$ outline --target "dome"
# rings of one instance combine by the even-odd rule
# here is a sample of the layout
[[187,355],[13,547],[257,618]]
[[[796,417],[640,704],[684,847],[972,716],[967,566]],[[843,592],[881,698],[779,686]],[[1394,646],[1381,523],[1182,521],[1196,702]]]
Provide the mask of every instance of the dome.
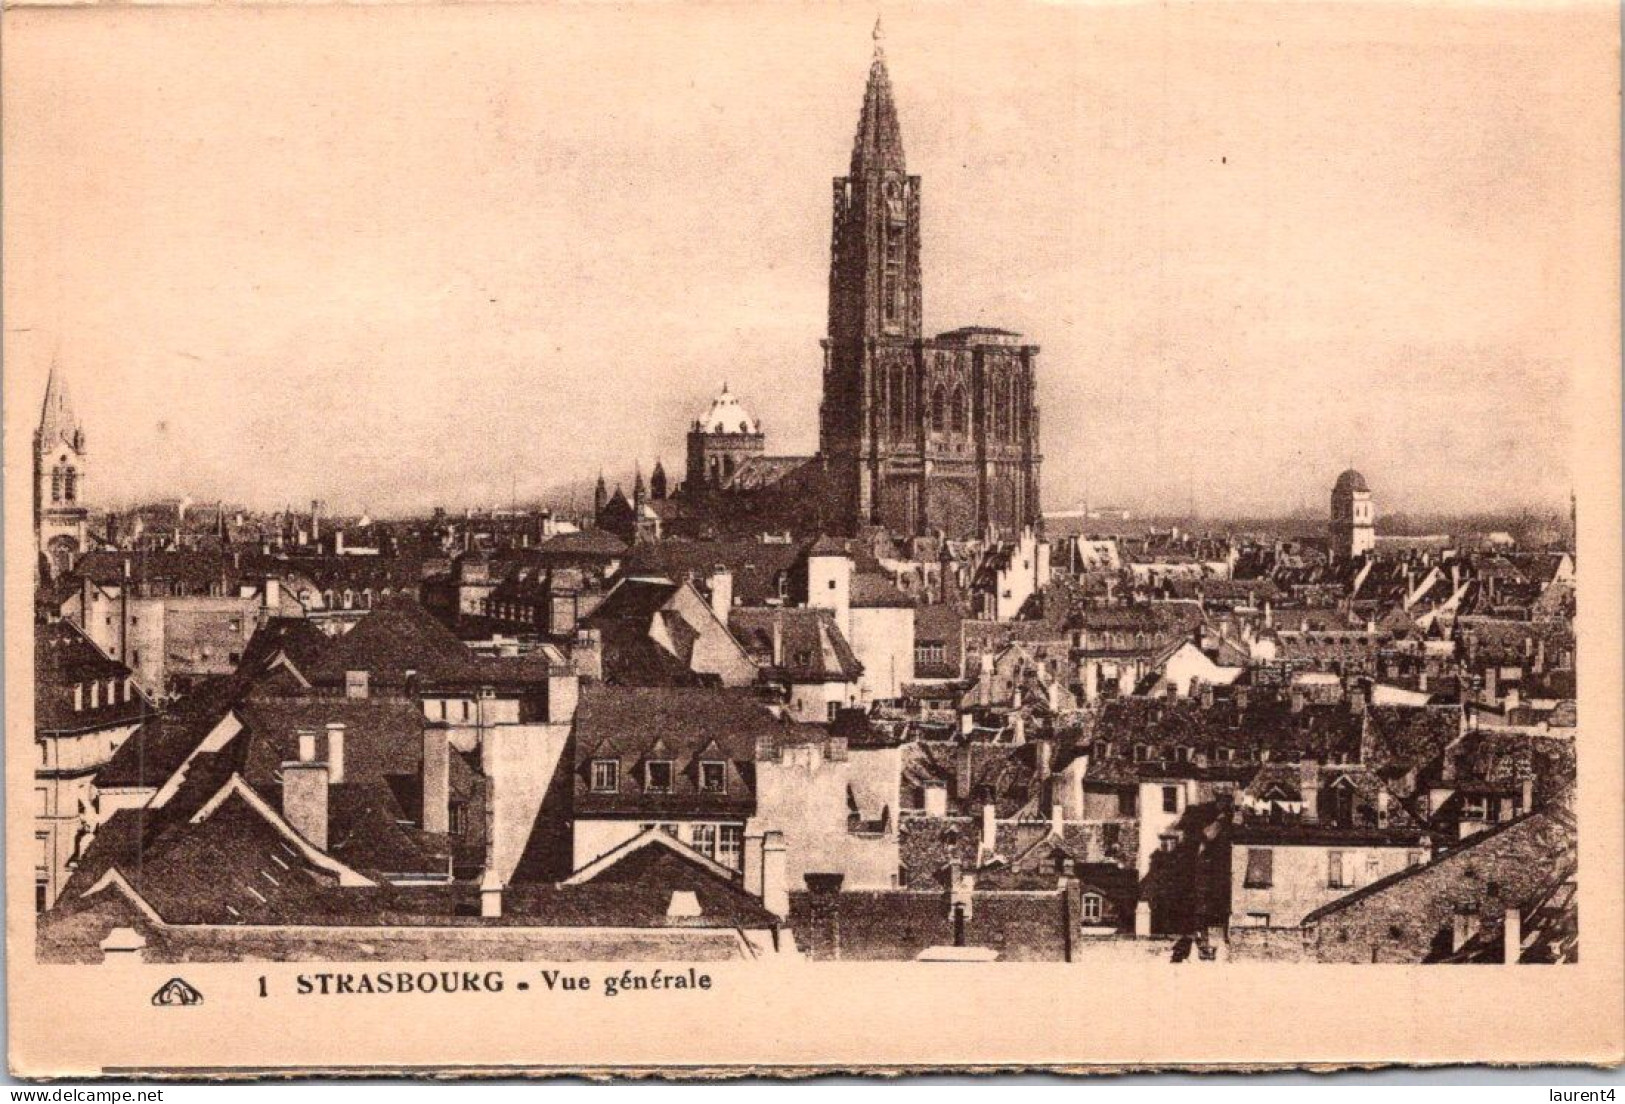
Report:
[[1362,474],[1351,468],[1341,473],[1338,478],[1334,487],[1334,493],[1369,493],[1369,488]]
[[724,384],[722,392],[713,400],[708,410],[697,419],[697,428],[703,433],[752,434],[761,432],[759,424]]

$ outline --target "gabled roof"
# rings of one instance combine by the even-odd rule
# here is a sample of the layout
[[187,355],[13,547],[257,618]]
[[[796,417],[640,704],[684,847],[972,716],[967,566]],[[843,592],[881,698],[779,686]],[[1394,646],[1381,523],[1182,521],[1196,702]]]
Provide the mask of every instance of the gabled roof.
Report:
[[[583,687],[575,718],[575,809],[578,816],[656,815],[747,815],[755,810],[755,754],[758,740],[776,740],[797,727],[772,715],[749,691],[717,688],[673,687],[634,687],[603,685]],[[721,748],[726,765],[724,793],[709,793],[701,790],[700,753],[714,743]],[[670,793],[648,793],[643,768],[658,740],[673,767]],[[591,785],[591,761],[612,757],[620,764],[618,786],[614,793],[595,792]]]
[[[757,665],[793,683],[854,682],[861,676],[863,669],[829,610],[801,608],[736,608],[729,612],[729,629]],[[779,662],[774,662],[775,625],[779,642]]]
[[[87,731],[135,724],[154,713],[153,705],[133,683],[131,669],[106,654],[78,626],[64,619],[35,627],[35,726],[37,733]],[[90,686],[97,683],[96,706],[92,707]],[[80,687],[79,708],[74,708],[74,687]]]

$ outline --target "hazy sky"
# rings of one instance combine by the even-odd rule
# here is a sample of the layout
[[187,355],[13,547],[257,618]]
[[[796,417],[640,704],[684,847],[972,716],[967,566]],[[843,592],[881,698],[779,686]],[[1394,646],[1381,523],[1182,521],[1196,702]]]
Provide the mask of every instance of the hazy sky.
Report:
[[[273,506],[323,496],[336,507],[385,511],[505,500],[658,456],[680,471],[683,432],[725,378],[766,425],[773,453],[815,449],[833,177],[845,171],[869,59],[874,7],[474,6],[9,12],[5,40],[5,304],[8,431],[31,429],[51,358],[66,369],[93,451],[93,491],[101,501],[187,492]],[[1616,11],[1219,6],[885,7],[886,47],[911,171],[923,176],[925,317],[930,332],[973,323],[1007,325],[1039,343],[1046,507],[1090,501],[1241,511],[1320,507],[1337,471],[1352,462],[1366,473],[1384,510],[1566,503],[1577,347],[1568,337],[1576,269],[1608,220]]]

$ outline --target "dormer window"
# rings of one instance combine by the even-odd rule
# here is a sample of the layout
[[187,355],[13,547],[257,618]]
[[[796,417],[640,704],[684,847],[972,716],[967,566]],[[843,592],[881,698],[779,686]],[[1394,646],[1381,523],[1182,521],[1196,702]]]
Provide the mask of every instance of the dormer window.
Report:
[[673,765],[670,760],[652,760],[645,763],[645,793],[670,793],[672,789]]
[[701,792],[709,794],[724,794],[726,790],[726,779],[725,762],[712,760],[701,761],[699,775]]
[[620,763],[614,759],[594,759],[591,764],[591,790],[596,793],[616,793],[619,789]]

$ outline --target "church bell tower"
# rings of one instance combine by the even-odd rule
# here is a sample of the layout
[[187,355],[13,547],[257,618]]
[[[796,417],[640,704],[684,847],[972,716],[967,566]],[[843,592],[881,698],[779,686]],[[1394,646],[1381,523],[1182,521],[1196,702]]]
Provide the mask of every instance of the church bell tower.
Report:
[[84,432],[74,411],[64,375],[53,365],[48,379],[40,423],[34,438],[34,518],[38,553],[47,560],[53,578],[70,568],[74,559],[87,548],[88,509],[84,505],[87,456]]

